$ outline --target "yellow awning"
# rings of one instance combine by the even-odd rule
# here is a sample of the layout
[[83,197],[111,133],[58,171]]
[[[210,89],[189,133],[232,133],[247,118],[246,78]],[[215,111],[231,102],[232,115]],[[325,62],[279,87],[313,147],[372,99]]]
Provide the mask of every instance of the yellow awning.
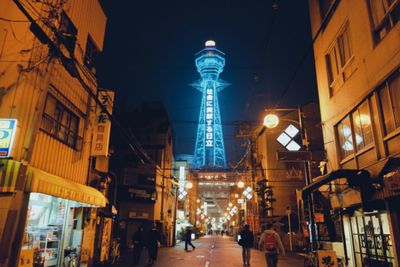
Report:
[[84,185],[73,182],[61,177],[51,174],[33,167],[28,167],[28,173],[29,179],[24,191],[28,192],[35,192],[40,193],[84,203],[85,203],[99,207],[106,207],[107,200],[104,195],[94,188],[89,186]]

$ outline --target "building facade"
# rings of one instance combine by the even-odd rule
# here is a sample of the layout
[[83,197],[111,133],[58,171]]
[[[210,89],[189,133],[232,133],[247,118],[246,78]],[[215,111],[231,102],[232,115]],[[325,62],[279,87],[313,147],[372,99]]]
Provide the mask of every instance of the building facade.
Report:
[[103,50],[106,16],[97,0],[81,1],[51,1],[47,4],[43,2],[1,0],[0,16],[0,36],[0,113],[2,134],[1,138],[0,215],[0,266],[14,266],[24,261],[48,266],[59,265],[67,259],[78,261],[81,255],[93,253],[93,246],[85,246],[84,232],[90,217],[89,213],[97,211],[90,207],[104,207],[107,201],[103,194],[88,185],[89,160],[91,153],[95,100],[97,93],[97,82],[95,74],[95,55]]
[[400,119],[400,70],[400,22],[399,24],[400,5],[399,1],[374,0],[351,1],[309,0],[309,4],[317,80],[325,148],[327,153],[327,174],[318,178],[315,184],[303,191],[303,195],[312,192],[323,195],[328,201],[330,211],[335,227],[329,231],[329,238],[320,243],[326,248],[334,249],[347,266],[397,266],[400,253],[399,218],[399,191]]
[[116,156],[112,163],[111,169],[115,172],[119,180],[117,199],[119,213],[120,235],[123,246],[127,247],[131,246],[131,237],[138,227],[143,226],[147,232],[155,222],[162,235],[162,240],[164,245],[172,245],[174,237],[174,232],[176,193],[178,184],[172,174],[173,168],[173,152],[172,131],[170,122],[164,106],[158,102],[145,102],[140,111],[127,112],[118,116],[126,132],[130,133],[140,143],[140,147],[136,147],[134,152],[131,148],[121,141],[121,137],[115,134],[113,144]]

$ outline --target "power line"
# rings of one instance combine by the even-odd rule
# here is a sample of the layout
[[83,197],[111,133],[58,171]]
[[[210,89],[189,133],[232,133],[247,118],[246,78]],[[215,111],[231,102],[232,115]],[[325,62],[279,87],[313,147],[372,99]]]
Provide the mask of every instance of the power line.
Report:
[[23,23],[30,23],[30,21],[28,20],[19,20],[9,19],[1,17],[0,16],[0,20],[8,22]]

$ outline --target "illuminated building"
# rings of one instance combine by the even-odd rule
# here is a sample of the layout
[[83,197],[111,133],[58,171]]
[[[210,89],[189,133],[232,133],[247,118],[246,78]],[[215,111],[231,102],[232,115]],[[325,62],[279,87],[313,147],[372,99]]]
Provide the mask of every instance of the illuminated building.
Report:
[[222,91],[229,84],[219,78],[225,64],[224,53],[215,48],[215,42],[210,40],[205,43],[205,48],[196,54],[195,63],[201,78],[191,85],[199,90],[202,94],[201,106],[200,110],[194,156],[194,164],[195,168],[226,168],[226,162],[224,144],[219,105],[218,100],[218,92]]
[[[324,139],[324,149],[327,160],[322,166],[326,174],[313,180],[319,184],[314,183],[303,190],[303,197],[314,192],[314,215],[325,213],[323,219],[317,222],[319,245],[334,247],[338,257],[346,258],[346,265],[351,267],[366,266],[399,266],[400,244],[399,220],[400,212],[398,204],[400,200],[400,144],[400,56],[399,52],[400,42],[399,36],[400,24],[398,18],[400,7],[400,1],[349,1],[309,0],[310,17],[318,92],[321,111],[321,122]],[[317,207],[327,195],[328,213],[326,207]],[[382,240],[382,247],[376,240]],[[362,244],[365,236],[366,245]],[[327,230],[322,228],[331,225]]]

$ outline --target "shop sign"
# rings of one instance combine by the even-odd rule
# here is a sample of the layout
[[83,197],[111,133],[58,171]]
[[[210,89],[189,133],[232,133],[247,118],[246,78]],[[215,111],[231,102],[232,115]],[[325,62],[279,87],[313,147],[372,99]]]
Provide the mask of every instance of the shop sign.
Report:
[[[110,136],[111,122],[107,115],[101,107],[97,106],[96,115],[96,120],[94,124],[94,131],[92,143],[91,156],[108,156],[108,151]],[[108,113],[112,114],[113,103],[114,99],[114,92],[110,91],[105,91],[103,90],[98,92],[98,97],[101,103],[106,109]]]
[[147,212],[129,212],[128,217],[132,219],[149,219],[149,213]]
[[314,215],[314,219],[316,223],[324,223],[324,217],[323,213],[315,213]]
[[0,158],[5,158],[10,157],[10,155],[12,147],[14,141],[15,131],[16,133],[17,120],[15,119],[0,119]]
[[318,250],[317,253],[318,262],[318,266],[325,267],[338,267],[338,264],[336,252],[333,250]]
[[20,253],[20,255],[18,263],[18,267],[32,267],[33,265],[33,258],[34,250],[32,249],[22,249]]

